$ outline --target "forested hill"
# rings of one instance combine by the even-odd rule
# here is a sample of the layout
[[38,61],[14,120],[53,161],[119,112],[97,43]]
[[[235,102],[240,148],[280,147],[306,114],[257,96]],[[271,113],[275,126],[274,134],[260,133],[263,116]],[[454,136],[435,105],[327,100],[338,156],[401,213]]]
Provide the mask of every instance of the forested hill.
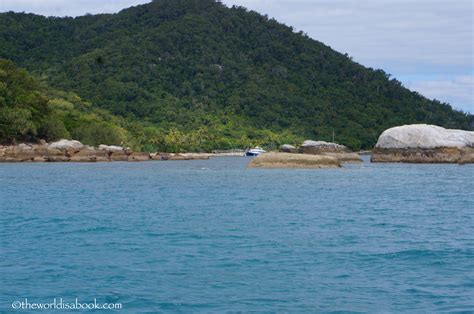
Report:
[[75,138],[86,144],[98,146],[103,143],[122,144],[137,147],[135,139],[126,129],[128,125],[127,120],[112,115],[103,109],[95,108],[75,94],[70,92],[68,93],[52,89],[39,83],[24,70],[18,68],[10,61],[0,59],[0,144],[8,144],[15,141],[28,142],[42,139],[48,141],[52,141],[63,138]]
[[[227,148],[244,143],[277,144],[291,139],[298,140],[306,138],[330,140],[334,128],[337,141],[355,148],[370,148],[384,129],[397,125],[417,122],[430,123],[451,128],[474,129],[474,116],[455,111],[447,104],[429,100],[407,89],[383,71],[366,68],[327,46],[274,20],[240,7],[229,8],[214,0],[156,0],[151,3],[124,10],[117,14],[89,15],[76,18],[48,18],[30,14],[0,13],[0,57],[12,60],[55,88],[75,92],[83,99],[114,114],[149,125],[158,141],[171,130],[183,137],[182,143],[194,133],[202,137],[199,143],[213,141],[216,147]],[[132,133],[143,133],[135,128]]]

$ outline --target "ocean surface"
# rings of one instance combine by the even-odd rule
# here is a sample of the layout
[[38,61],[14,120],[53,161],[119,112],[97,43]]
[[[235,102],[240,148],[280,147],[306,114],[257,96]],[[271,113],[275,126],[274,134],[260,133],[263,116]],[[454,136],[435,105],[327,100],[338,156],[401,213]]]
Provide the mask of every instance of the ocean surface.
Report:
[[177,312],[378,312],[474,312],[474,165],[363,164],[328,170],[246,170],[247,158],[218,158],[205,161],[179,161],[136,163],[77,163],[0,164],[0,312],[12,312],[12,302],[28,298],[28,302],[51,302],[55,297],[70,301],[122,303],[123,312],[138,313]]

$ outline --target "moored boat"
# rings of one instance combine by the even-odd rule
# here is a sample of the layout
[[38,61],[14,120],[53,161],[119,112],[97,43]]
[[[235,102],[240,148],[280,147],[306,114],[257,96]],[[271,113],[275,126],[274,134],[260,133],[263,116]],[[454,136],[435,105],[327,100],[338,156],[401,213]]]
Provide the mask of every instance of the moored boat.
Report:
[[257,146],[258,147],[256,147],[252,149],[247,150],[245,155],[248,156],[257,156],[262,154],[266,152],[266,151],[261,148]]

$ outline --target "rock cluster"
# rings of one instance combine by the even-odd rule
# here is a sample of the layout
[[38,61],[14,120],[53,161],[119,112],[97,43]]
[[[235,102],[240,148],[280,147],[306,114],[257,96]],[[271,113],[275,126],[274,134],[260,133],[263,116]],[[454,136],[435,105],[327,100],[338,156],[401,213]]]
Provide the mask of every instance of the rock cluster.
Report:
[[139,154],[141,160],[150,160],[149,153],[147,158],[141,158],[143,153],[135,153],[128,149],[116,146],[110,146],[102,145],[98,148],[90,146],[84,145],[78,141],[72,140],[63,140],[65,139],[49,144],[43,141],[38,144],[23,144],[8,146],[0,146],[0,162],[90,162],[113,161],[132,161],[136,159],[137,154]]
[[422,124],[406,125],[392,128],[383,132],[379,138],[372,155],[371,162],[396,162],[419,163],[474,163],[474,132],[446,129],[438,126]]
[[78,141],[65,139],[49,144],[43,141],[37,144],[24,144],[5,146],[0,146],[0,162],[100,162],[121,161],[138,162],[154,160],[184,160],[209,159],[209,155],[205,154],[179,154],[157,153],[152,154],[144,152],[134,152],[130,149],[119,146],[100,145],[98,148],[85,145]]
[[343,145],[322,141],[318,141],[306,140],[301,146],[297,148],[291,145],[285,144],[280,147],[280,152],[299,154],[314,155],[332,157],[337,159],[342,162],[363,162],[359,155],[350,151],[350,149]]

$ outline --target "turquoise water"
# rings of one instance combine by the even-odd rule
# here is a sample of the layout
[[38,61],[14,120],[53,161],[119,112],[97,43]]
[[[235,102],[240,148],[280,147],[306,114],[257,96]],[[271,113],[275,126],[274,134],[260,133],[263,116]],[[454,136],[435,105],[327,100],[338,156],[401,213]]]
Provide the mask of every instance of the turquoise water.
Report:
[[0,164],[0,311],[11,311],[11,302],[27,297],[30,302],[47,302],[56,297],[71,300],[77,297],[82,301],[119,302],[123,304],[123,313],[252,311],[287,312],[329,311],[392,312],[474,311],[474,165],[361,164],[335,170],[246,170],[246,158],[218,158],[207,161],[75,164]]

